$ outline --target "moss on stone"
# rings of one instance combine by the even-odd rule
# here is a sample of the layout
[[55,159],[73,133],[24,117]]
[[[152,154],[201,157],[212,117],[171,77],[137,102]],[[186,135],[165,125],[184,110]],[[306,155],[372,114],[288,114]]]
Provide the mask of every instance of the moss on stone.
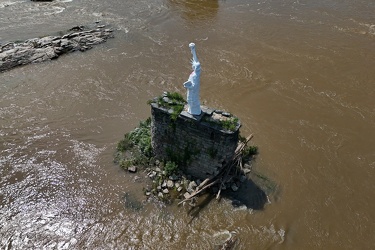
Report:
[[182,95],[176,92],[167,92],[162,95],[164,96],[160,96],[153,100],[148,101],[148,104],[156,103],[158,106],[167,110],[172,110],[171,117],[171,121],[176,121],[177,118],[183,110],[186,103],[187,103],[185,99],[182,96]]
[[220,129],[228,131],[234,132],[238,129],[239,125],[239,120],[238,118],[234,116],[226,117],[219,115],[215,115],[211,116],[205,116],[203,117],[203,121],[209,124],[214,127],[216,126],[217,127]]

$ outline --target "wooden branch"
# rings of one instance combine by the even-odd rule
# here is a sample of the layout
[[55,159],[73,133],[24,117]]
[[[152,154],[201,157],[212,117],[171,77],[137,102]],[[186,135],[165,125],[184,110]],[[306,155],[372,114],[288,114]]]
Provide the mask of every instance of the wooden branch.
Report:
[[219,189],[219,190],[216,196],[216,199],[219,200],[220,198],[220,196],[222,188],[221,189],[222,182]]
[[235,151],[235,153],[236,155],[242,151],[249,141],[253,138],[253,134],[250,135],[246,138],[245,142],[240,142],[237,147]]
[[197,188],[196,191],[191,194],[186,198],[177,204],[179,205],[185,202],[190,200],[196,196],[204,190],[214,185],[220,181],[220,185],[219,190],[216,196],[216,200],[220,198],[221,191],[223,186],[227,180],[227,178],[233,166],[240,166],[242,170],[242,152],[246,146],[249,141],[253,138],[253,133],[246,138],[245,142],[240,142],[237,146],[233,159],[225,166],[221,169],[219,173],[213,177],[205,179]]
[[204,186],[205,184],[211,180],[212,180],[212,178],[210,179],[211,178],[207,178],[197,187],[197,191],[198,190]]
[[190,195],[189,197],[178,203],[178,205],[179,205],[185,202],[190,200],[194,197],[196,196],[204,190],[210,187],[218,182],[219,181],[218,179],[206,185],[199,190],[196,191],[191,194]]

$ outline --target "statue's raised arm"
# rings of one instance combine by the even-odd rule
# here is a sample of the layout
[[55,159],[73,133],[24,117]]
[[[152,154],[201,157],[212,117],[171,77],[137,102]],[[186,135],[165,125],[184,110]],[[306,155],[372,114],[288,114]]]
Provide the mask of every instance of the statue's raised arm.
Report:
[[194,43],[190,43],[189,46],[189,47],[191,50],[191,52],[193,56],[193,61],[191,62],[194,62],[199,63],[196,53],[195,49],[195,45]]
[[195,45],[194,43],[190,43],[189,46],[191,50],[192,56],[193,54],[192,65],[193,71],[190,75],[187,81],[183,84],[187,91],[188,113],[192,114],[193,115],[200,115],[201,113],[200,102],[199,98],[200,90],[200,77],[201,67],[196,54]]

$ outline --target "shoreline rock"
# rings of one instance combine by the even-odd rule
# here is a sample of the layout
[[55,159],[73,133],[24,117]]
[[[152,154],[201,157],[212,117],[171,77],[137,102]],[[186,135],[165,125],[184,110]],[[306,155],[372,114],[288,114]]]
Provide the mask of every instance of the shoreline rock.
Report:
[[48,36],[40,38],[35,38],[29,39],[23,42],[10,42],[3,45],[0,43],[0,72],[6,71],[18,66],[24,65],[32,63],[37,63],[58,58],[60,55],[76,51],[85,51],[92,48],[95,45],[103,43],[109,38],[113,38],[113,30],[106,28],[103,24],[94,29],[86,30],[81,26],[74,27],[68,31],[65,35],[59,36]]

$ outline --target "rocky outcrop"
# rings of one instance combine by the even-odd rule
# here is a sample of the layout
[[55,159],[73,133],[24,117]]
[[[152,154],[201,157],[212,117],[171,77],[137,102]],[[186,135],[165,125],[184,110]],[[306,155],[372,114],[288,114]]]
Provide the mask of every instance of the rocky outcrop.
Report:
[[[193,177],[189,175],[185,175],[183,171],[179,170],[176,172],[169,175],[165,170],[165,164],[157,160],[154,162],[150,162],[149,166],[144,171],[152,181],[152,185],[147,186],[144,191],[146,196],[154,196],[166,202],[172,202],[176,198],[182,200],[188,199],[190,201],[190,205],[194,206],[196,199],[190,199],[190,197],[204,186],[205,181]],[[248,179],[247,174],[251,172],[251,167],[248,163],[243,166],[243,170],[249,170],[247,171],[240,171],[235,175],[230,175],[230,178],[227,178],[225,182],[219,183],[211,187],[210,191],[215,194],[220,190],[218,189],[226,190],[230,192],[237,192]]]
[[17,66],[23,65],[31,63],[36,63],[58,58],[60,55],[71,52],[78,51],[85,51],[92,48],[92,46],[105,42],[109,38],[113,37],[113,30],[107,29],[102,25],[97,27],[96,29],[86,30],[81,26],[72,28],[68,33],[62,36],[49,36],[41,38],[37,38],[29,39],[21,43],[13,42],[2,45],[0,43],[0,72],[8,70]]

